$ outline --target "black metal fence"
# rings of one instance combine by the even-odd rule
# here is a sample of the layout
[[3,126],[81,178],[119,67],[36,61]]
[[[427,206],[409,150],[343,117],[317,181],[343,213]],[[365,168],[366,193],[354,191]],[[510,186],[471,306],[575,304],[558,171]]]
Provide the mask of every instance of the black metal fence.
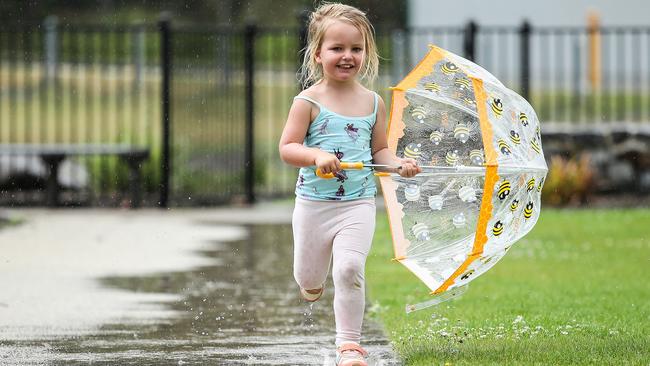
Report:
[[[0,28],[0,143],[116,143],[147,147],[152,155],[142,168],[144,173],[145,205],[202,205],[291,195],[295,182],[295,170],[280,161],[276,147],[293,97],[299,91],[295,76],[301,44],[300,29],[243,27],[239,28],[201,27],[163,22],[156,25],[108,26],[36,25],[10,29]],[[506,84],[529,99],[543,121],[580,123],[632,121],[650,122],[650,27],[608,28],[593,30],[582,28],[541,28],[526,24],[519,27],[483,27],[471,23],[464,27],[377,30],[377,40],[382,60],[380,76],[373,86],[389,102],[389,86],[396,84],[425,53],[430,42],[474,60]],[[122,203],[129,173],[114,156],[68,158],[67,166],[61,169],[59,180],[68,189],[65,202],[116,205]],[[0,156],[0,192],[2,205],[40,201],[44,167],[32,158]]]
[[[155,51],[159,46],[160,38],[157,26],[66,26],[49,21],[41,26],[25,26],[9,29],[0,29],[0,144],[92,144],[107,143],[150,147],[154,153],[142,170],[147,178],[144,183],[147,192],[156,191],[160,175],[158,147],[161,139],[159,110],[160,98],[160,77],[159,56]],[[99,204],[119,204],[124,200],[123,193],[128,184],[128,168],[119,163],[117,156],[89,156],[69,159],[60,167],[59,180],[71,193],[63,200],[69,203],[92,202]],[[2,155],[0,159],[0,191],[2,204],[40,202],[48,169],[36,156],[14,156]]]

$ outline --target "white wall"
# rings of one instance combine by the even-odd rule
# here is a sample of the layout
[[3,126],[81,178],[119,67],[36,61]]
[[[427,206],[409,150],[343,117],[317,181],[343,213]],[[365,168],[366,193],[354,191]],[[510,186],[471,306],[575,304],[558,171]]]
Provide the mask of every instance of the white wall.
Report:
[[410,0],[408,6],[408,22],[410,26],[441,26],[460,25],[466,23],[470,19],[474,19],[479,25],[519,25],[524,19],[528,19],[533,26],[578,26],[585,25],[587,13],[590,9],[597,11],[600,15],[602,25],[650,25],[650,1],[646,0],[544,0],[538,1],[526,0]]

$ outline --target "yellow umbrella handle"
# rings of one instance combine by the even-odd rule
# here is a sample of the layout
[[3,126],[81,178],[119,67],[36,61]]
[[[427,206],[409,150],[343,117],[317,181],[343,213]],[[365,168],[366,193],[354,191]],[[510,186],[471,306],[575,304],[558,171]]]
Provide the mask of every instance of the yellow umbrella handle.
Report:
[[[364,166],[363,162],[341,162],[340,167],[341,165],[341,169],[355,169],[359,170],[364,168]],[[323,173],[320,169],[316,169],[316,175],[321,178],[326,179],[331,179],[335,177],[336,176],[332,173],[326,173],[328,174]]]

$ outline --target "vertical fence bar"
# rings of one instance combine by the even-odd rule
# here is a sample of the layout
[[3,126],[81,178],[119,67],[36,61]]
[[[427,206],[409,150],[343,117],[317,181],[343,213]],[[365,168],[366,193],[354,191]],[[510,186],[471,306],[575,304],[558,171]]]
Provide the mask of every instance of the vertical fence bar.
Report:
[[17,142],[18,123],[17,121],[18,113],[17,109],[19,96],[18,95],[19,91],[18,84],[19,86],[18,74],[19,64],[17,46],[18,29],[16,28],[10,30],[8,34],[9,38],[7,43],[8,47],[8,56],[9,72],[7,85],[9,92],[9,102],[8,106],[9,114],[9,120],[8,124],[9,128],[9,132],[8,136],[10,142]]
[[400,81],[402,77],[405,73],[407,67],[405,58],[406,52],[406,35],[405,31],[401,29],[396,29],[391,34],[392,52],[391,59],[392,63],[391,78],[391,84],[396,85]]
[[531,24],[526,20],[524,20],[519,31],[520,37],[520,83],[521,95],[525,100],[530,100],[530,44]]
[[[646,28],[644,33],[645,35],[645,52],[646,56],[644,66],[645,64],[645,72],[646,78],[643,84],[641,91],[642,95],[645,95],[644,100],[642,103],[643,107],[642,118],[646,117],[645,118],[646,120],[650,120],[650,28]],[[645,89],[646,93],[642,93]]]
[[560,33],[561,35],[561,29],[554,29],[551,33],[553,42],[554,58],[554,74],[553,76],[554,86],[552,90],[553,98],[553,107],[552,118],[556,123],[561,121],[560,113],[562,106],[563,99],[562,90],[564,77],[562,67],[564,66],[562,62],[563,58],[563,54]]
[[464,31],[463,46],[464,53],[464,57],[471,61],[475,61],[476,39],[476,35],[478,31],[478,27],[477,23],[472,20],[467,23]]
[[[101,91],[98,96],[99,104],[99,138],[97,142],[102,143],[108,140],[110,133],[110,121],[107,113],[110,93],[110,81],[108,76],[109,68],[108,61],[108,56],[110,52],[109,43],[109,33],[105,30],[97,29],[99,41],[98,53],[99,73],[98,82]],[[100,204],[104,203],[108,195],[109,185],[109,156],[97,156],[100,161],[100,180],[99,184],[100,190]]]
[[632,105],[633,115],[632,117],[635,122],[641,122],[641,108],[642,110],[641,101],[641,81],[643,73],[642,71],[641,42],[641,34],[639,28],[632,31],[632,50],[633,52],[631,65],[633,82],[634,87],[633,99]]
[[616,31],[616,45],[617,43],[616,52],[617,55],[616,60],[616,72],[615,76],[616,80],[616,96],[615,103],[616,107],[615,111],[616,121],[619,122],[626,120],[626,98],[624,94],[628,92],[627,85],[625,68],[626,64],[625,60],[626,56],[626,34],[622,28],[618,28]]
[[48,80],[54,79],[56,71],[57,59],[58,59],[57,34],[58,18],[55,16],[49,16],[44,20],[45,36],[45,50],[44,54],[45,64],[45,73]]
[[18,30],[18,34],[20,37],[20,51],[16,58],[20,64],[20,82],[17,87],[20,93],[18,95],[20,100],[22,100],[22,107],[20,110],[20,117],[15,120],[19,123],[18,130],[18,142],[25,143],[26,141],[26,119],[27,101],[26,97],[27,73],[27,55],[26,51],[27,47],[27,41],[26,28],[22,27]]
[[247,204],[255,203],[254,180],[254,174],[255,170],[254,163],[254,87],[254,73],[255,69],[254,60],[255,55],[254,51],[256,34],[257,30],[256,26],[252,24],[248,24],[245,29],[244,46],[245,78],[245,110],[246,130],[245,137],[246,141],[245,158],[245,197]]
[[161,47],[160,59],[162,75],[161,96],[162,138],[161,167],[160,190],[159,207],[164,208],[168,207],[169,202],[171,166],[170,167],[171,147],[171,112],[170,108],[171,98],[172,41],[171,26],[171,19],[167,14],[163,14],[159,22],[160,41]]
[[570,33],[569,46],[571,48],[572,54],[570,61],[570,65],[572,74],[571,82],[572,88],[572,102],[570,107],[569,118],[571,122],[580,122],[580,112],[582,108],[582,103],[581,94],[582,96],[581,87],[582,61],[580,55],[580,47],[578,42],[579,34],[577,33]]

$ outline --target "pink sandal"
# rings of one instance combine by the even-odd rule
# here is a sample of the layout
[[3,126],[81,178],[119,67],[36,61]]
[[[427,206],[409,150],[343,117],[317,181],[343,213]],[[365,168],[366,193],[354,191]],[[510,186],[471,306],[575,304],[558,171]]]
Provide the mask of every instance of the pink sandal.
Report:
[[336,366],[367,366],[367,362],[365,360],[368,354],[359,344],[352,342],[346,342],[337,348],[336,357]]

